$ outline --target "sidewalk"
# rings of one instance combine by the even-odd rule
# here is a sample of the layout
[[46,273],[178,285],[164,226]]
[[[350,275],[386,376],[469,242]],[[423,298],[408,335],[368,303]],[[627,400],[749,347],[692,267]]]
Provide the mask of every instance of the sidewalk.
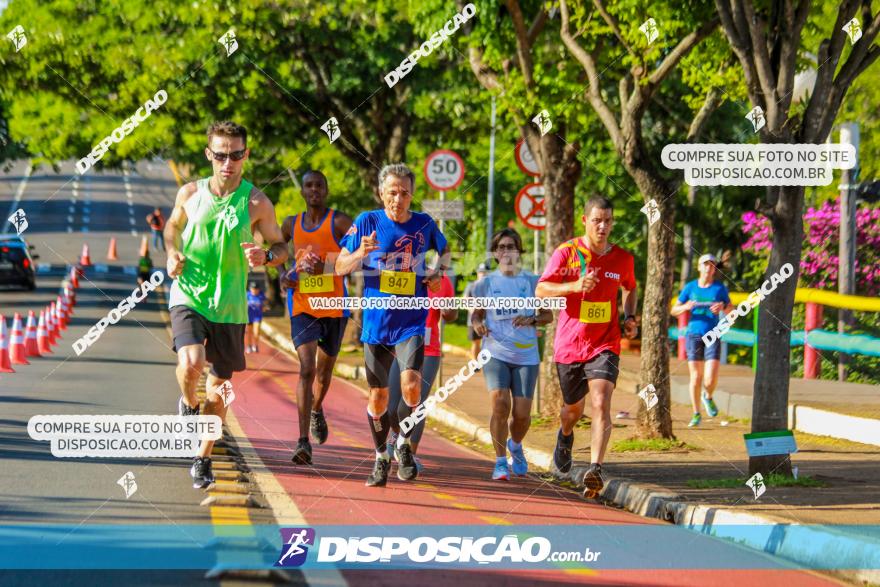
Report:
[[[660,518],[711,534],[724,533],[723,524],[768,524],[768,537],[749,546],[776,553],[780,534],[788,524],[880,525],[880,447],[795,432],[799,452],[791,456],[800,476],[807,476],[823,483],[823,487],[770,487],[757,501],[744,481],[748,476],[748,459],[742,435],[751,431],[748,423],[722,412],[716,419],[705,419],[700,427],[689,430],[690,406],[672,403],[673,431],[683,448],[667,451],[617,452],[613,444],[637,435],[635,417],[641,400],[635,395],[638,356],[624,356],[617,388],[612,401],[612,415],[625,410],[631,418],[616,419],[604,468],[611,479],[602,495],[605,499],[642,515]],[[491,456],[488,424],[491,411],[482,374],[477,374],[434,410],[427,424],[433,428],[451,428],[473,447]],[[535,418],[524,443],[532,471],[548,470],[559,420]],[[811,557],[828,556],[828,540],[836,540],[838,547],[856,555],[863,547],[880,553],[876,526],[855,539],[860,543],[849,543],[851,535],[834,534],[815,540],[816,552],[778,553],[805,564]],[[575,435],[573,476],[576,480],[589,462],[590,427],[588,417],[579,422]],[[336,371],[364,386],[362,357],[358,355],[340,356]],[[444,378],[448,378],[465,364],[467,358],[449,353],[443,359]],[[850,577],[880,582],[880,571],[855,571]],[[731,487],[699,488],[719,479],[743,479]],[[672,373],[686,373],[686,367],[672,365]],[[681,376],[673,375],[674,387],[681,384]],[[726,366],[721,377],[734,376]],[[491,463],[487,460],[487,477],[491,472]]]

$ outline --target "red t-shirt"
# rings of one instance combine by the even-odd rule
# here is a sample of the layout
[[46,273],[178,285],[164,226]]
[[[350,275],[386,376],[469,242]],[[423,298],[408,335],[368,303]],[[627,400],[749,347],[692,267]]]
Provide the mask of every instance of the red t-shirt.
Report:
[[560,311],[554,343],[554,360],[558,363],[569,364],[588,361],[603,351],[609,350],[619,355],[621,334],[619,325],[617,296],[619,288],[633,290],[636,286],[633,255],[614,244],[606,254],[599,256],[589,249],[583,238],[576,238],[563,243],[554,251],[539,282],[564,283],[578,280],[587,267],[596,268],[598,281],[594,289],[588,293],[570,294],[566,296],[566,309]]
[[[425,356],[441,356],[439,320],[440,322],[441,310],[432,308],[428,312],[426,323],[425,342]],[[441,279],[441,284],[439,292],[435,293],[428,289],[428,298],[434,298],[444,297],[449,298],[454,297],[454,290],[450,279],[444,274]]]

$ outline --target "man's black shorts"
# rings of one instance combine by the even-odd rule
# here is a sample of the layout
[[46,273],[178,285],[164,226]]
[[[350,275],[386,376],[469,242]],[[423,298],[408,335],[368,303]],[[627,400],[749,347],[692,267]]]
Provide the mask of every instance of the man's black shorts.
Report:
[[317,318],[305,313],[301,313],[291,317],[291,337],[295,348],[306,343],[317,341],[319,346],[328,356],[335,357],[339,354],[347,323],[348,317],[325,317]]
[[245,324],[213,323],[194,310],[186,306],[174,306],[170,310],[173,338],[173,349],[176,353],[181,348],[191,345],[205,345],[207,361],[211,364],[211,374],[222,379],[230,379],[234,371],[245,371],[246,365],[244,343]]
[[616,384],[619,368],[619,356],[609,350],[605,350],[588,361],[570,364],[556,363],[557,370],[564,402],[569,406],[577,403],[586,396],[589,390],[588,383],[590,379],[600,379],[609,381],[613,384]]
[[392,363],[396,357],[401,372],[407,370],[414,370],[421,371],[424,360],[424,336],[416,335],[391,346],[380,344],[364,344],[365,365],[368,384],[371,388],[389,388],[389,375]]

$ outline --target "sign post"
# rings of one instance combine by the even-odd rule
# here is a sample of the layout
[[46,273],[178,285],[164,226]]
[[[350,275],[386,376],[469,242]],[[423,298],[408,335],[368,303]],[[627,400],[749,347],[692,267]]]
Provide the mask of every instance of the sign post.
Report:
[[[465,166],[461,157],[452,150],[436,150],[426,158],[423,171],[427,183],[434,189],[438,191],[440,196],[439,200],[423,202],[423,210],[439,220],[439,227],[441,232],[445,232],[445,223],[446,219],[455,220],[463,220],[463,200],[446,201],[445,195],[447,191],[455,189],[462,183],[465,173]],[[442,354],[444,324],[441,316],[439,342]],[[443,368],[441,360],[438,372],[438,385],[442,385],[443,377]]]
[[[534,234],[534,251],[533,272],[539,275],[539,251],[541,242],[540,234],[546,227],[544,188],[541,183],[530,183],[523,187],[518,193],[515,200],[515,211],[518,217]],[[539,375],[533,406],[533,411],[540,410],[541,387]],[[517,161],[520,161],[521,146],[526,143],[522,142],[517,147]],[[526,170],[521,165],[521,169]]]

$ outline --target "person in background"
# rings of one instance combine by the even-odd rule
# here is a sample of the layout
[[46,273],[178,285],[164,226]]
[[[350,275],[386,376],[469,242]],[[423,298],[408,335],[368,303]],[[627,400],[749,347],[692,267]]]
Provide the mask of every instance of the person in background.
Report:
[[165,219],[160,208],[156,207],[153,212],[147,215],[146,219],[151,230],[152,234],[152,245],[157,250],[161,247],[162,251],[165,251],[165,246],[163,236],[163,232],[165,225]]
[[[467,332],[468,340],[471,341],[470,355],[470,359],[475,360],[481,349],[481,344],[482,338],[475,330],[473,324],[473,309],[469,309],[467,317]],[[473,287],[488,274],[489,270],[486,263],[481,263],[477,269],[477,276],[476,280],[469,282],[466,286],[463,292],[463,297],[473,297]]]
[[250,282],[247,295],[248,315],[248,325],[245,331],[245,347],[246,353],[254,353],[259,352],[260,330],[263,312],[267,309],[267,304],[266,297],[264,293],[256,282]]
[[678,302],[671,310],[672,316],[677,316],[687,311],[691,312],[686,335],[686,348],[690,379],[690,390],[693,412],[689,427],[699,426],[701,422],[700,398],[709,418],[714,418],[719,413],[712,396],[717,383],[721,344],[717,340],[707,347],[701,338],[718,324],[720,315],[728,313],[733,309],[726,286],[715,280],[717,269],[717,260],[712,254],[704,254],[699,259],[698,264],[699,278],[687,283],[679,295]]
[[153,268],[153,263],[150,256],[149,248],[145,248],[143,257],[142,255],[138,262],[138,275],[137,277],[138,285],[141,285],[148,280]]

